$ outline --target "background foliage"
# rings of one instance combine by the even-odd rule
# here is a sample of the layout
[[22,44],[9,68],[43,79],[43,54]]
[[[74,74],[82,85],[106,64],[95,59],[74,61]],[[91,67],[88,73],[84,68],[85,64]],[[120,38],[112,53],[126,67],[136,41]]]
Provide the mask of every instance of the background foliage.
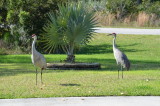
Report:
[[[43,26],[46,21],[46,14],[51,11],[55,11],[58,10],[58,6],[57,8],[58,3],[62,3],[67,1],[65,0],[35,0],[3,0],[1,1],[0,10],[2,11],[0,15],[1,22],[0,24],[3,25],[3,28],[1,28],[0,35],[2,39],[9,39],[6,41],[10,41],[10,39],[12,39],[16,42],[5,42],[7,43],[13,47],[17,48],[20,47],[24,52],[28,52],[30,49],[30,43],[29,36],[34,33],[35,33],[38,35],[41,33],[42,29]],[[10,36],[6,35],[7,32],[10,32]],[[18,44],[16,43],[17,41],[18,43]],[[16,39],[13,39],[14,38]]]
[[[83,6],[88,9],[86,10],[93,11],[94,11],[96,15],[95,16],[98,21],[100,27],[101,26],[114,27],[112,26],[121,27],[160,27],[160,1],[158,0],[44,0],[9,0],[0,0],[0,45],[1,49],[6,49],[6,53],[4,50],[0,50],[5,52],[0,52],[0,54],[6,54],[25,53],[29,53],[30,51],[30,35],[34,33],[35,33],[41,38],[40,34],[42,33],[42,28],[46,22],[47,16],[46,14],[50,12],[54,12],[54,13],[59,11],[58,6],[58,4],[74,3],[76,2],[77,4],[81,2],[85,2]],[[44,50],[39,48],[42,46],[39,42],[38,47],[39,51],[43,52]],[[59,51],[55,51],[58,53],[62,53],[60,49]],[[11,51],[8,50],[12,48],[13,50]]]

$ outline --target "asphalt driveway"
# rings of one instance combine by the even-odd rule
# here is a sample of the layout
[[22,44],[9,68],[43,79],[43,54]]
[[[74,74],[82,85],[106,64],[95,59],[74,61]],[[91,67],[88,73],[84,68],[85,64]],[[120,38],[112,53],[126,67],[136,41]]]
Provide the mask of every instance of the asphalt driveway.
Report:
[[143,29],[129,28],[94,28],[97,29],[95,32],[100,33],[110,33],[125,34],[129,34],[144,35],[160,35],[160,29]]

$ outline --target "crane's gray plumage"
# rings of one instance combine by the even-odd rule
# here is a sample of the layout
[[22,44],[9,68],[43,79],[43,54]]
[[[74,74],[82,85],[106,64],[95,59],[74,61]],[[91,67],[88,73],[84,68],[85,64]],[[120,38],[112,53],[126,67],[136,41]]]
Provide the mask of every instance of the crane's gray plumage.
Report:
[[31,56],[32,62],[34,65],[36,69],[36,86],[37,84],[37,73],[38,75],[37,69],[38,67],[41,68],[41,84],[42,82],[42,72],[45,68],[46,70],[47,64],[46,66],[46,61],[43,55],[36,50],[35,45],[37,38],[37,37],[34,33],[32,36],[33,40],[34,38],[32,45],[32,55]]
[[[113,40],[113,48],[114,56],[116,60],[117,64],[121,66],[122,74],[122,79],[123,77],[123,68],[126,68],[128,71],[130,68],[130,62],[125,54],[116,47],[116,42],[115,44],[116,40],[116,33],[113,33],[108,35],[112,35],[114,37]],[[118,71],[118,79],[119,77],[119,69]]]

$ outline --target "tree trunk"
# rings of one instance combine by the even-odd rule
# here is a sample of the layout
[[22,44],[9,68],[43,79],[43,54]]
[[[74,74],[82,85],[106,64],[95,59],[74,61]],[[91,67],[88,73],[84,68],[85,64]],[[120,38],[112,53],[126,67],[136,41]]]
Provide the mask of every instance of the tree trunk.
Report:
[[137,0],[137,4],[140,5],[138,4],[142,4],[142,0]]
[[150,3],[154,2],[154,0],[150,0]]
[[69,63],[74,63],[75,61],[74,48],[75,44],[74,46],[74,43],[70,43],[69,46],[69,47],[66,60],[65,61]]
[[140,5],[138,4],[142,4],[142,0],[137,0],[137,4]]
[[74,63],[75,61],[75,55],[73,54],[71,55],[67,55],[67,57],[65,61],[66,62],[70,63]]

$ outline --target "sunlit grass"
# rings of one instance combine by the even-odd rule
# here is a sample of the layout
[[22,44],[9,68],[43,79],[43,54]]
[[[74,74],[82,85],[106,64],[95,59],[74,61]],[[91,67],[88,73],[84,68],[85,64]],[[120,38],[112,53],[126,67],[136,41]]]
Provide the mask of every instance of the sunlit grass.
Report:
[[160,77],[159,79],[160,73],[157,69],[157,71],[153,70],[143,71],[138,70],[136,71],[129,71],[125,72],[125,74],[124,79],[118,79],[117,76],[117,72],[115,71],[100,71],[86,70],[80,71],[76,70],[48,70],[44,72],[43,76],[43,80],[44,84],[42,86],[40,83],[40,76],[39,74],[38,80],[38,84],[36,87],[35,82],[35,75],[33,70],[29,70],[24,73],[14,74],[7,76],[2,76],[0,80],[1,86],[0,84],[1,93],[0,91],[1,98],[17,98],[48,97],[54,97],[75,96],[100,96],[113,95],[117,96],[124,95],[160,95],[159,89],[160,85],[159,86]]
[[[1,60],[0,61],[0,98],[21,98],[48,97],[81,96],[113,96],[111,95],[120,96],[128,95],[126,96],[135,95],[151,95],[160,96],[160,91],[159,93],[160,85],[160,45],[160,36],[156,36],[132,35],[118,35],[117,40],[117,44],[120,49],[126,53],[131,62],[131,71],[124,71],[124,79],[118,79],[117,71],[117,67],[112,51],[112,37],[109,37],[103,34],[97,34],[89,45],[82,47],[76,56],[76,61],[81,62],[96,62],[101,63],[102,69],[98,70],[45,70],[43,73],[43,80],[44,84],[41,86],[40,79],[40,74],[38,74],[38,86],[35,85],[35,70],[31,62],[30,54],[24,55],[0,55]],[[66,58],[65,54],[60,55],[58,54],[52,54],[48,55],[45,55],[47,62],[60,62]]]

